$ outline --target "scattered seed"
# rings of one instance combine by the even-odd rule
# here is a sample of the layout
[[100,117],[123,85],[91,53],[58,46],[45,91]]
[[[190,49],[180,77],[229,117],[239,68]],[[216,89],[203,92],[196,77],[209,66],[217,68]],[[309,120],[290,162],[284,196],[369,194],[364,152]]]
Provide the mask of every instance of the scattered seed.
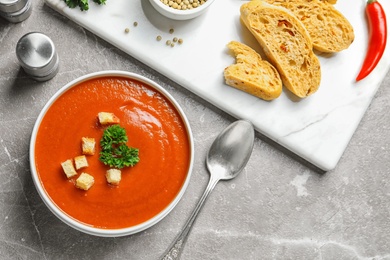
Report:
[[130,31],[130,29],[129,28],[125,28],[125,33],[129,33]]
[[135,22],[133,23],[134,27],[138,26],[138,22]]
[[[183,39],[181,38],[179,38],[175,36],[171,39],[166,40],[165,43],[168,46],[173,47],[177,44],[181,44],[183,43]],[[162,36],[161,35],[157,35],[156,38],[157,41],[161,41],[162,40]],[[169,31],[170,34],[174,33],[174,29],[172,27]],[[191,0],[187,0],[185,1],[189,1]]]

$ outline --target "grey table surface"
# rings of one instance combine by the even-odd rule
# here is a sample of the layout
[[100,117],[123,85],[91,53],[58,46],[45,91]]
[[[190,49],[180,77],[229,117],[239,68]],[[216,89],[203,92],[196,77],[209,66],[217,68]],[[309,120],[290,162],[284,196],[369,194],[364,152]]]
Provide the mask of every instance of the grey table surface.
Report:
[[[0,20],[0,259],[157,259],[178,233],[200,197],[208,181],[209,175],[204,163],[207,150],[217,134],[232,122],[236,120],[203,100],[62,16],[45,5],[43,0],[34,0],[32,15],[22,23],[14,24]],[[195,163],[188,189],[175,209],[162,221],[145,231],[134,235],[117,238],[103,238],[91,236],[72,229],[55,217],[48,209],[39,196],[32,181],[29,164],[29,141],[33,126],[40,111],[52,95],[60,88],[77,77],[101,70],[122,70],[138,73],[155,81],[169,91],[182,107],[190,122],[195,140]],[[390,73],[388,73],[356,131],[336,168],[326,173],[320,172],[295,156],[257,134],[252,156],[243,173],[236,179],[218,184],[201,212],[190,235],[183,254],[182,259],[390,259]],[[49,36],[55,44],[60,58],[60,70],[56,77],[46,82],[37,82],[28,77],[19,66],[15,53],[15,46],[20,37],[31,31],[40,31]]]

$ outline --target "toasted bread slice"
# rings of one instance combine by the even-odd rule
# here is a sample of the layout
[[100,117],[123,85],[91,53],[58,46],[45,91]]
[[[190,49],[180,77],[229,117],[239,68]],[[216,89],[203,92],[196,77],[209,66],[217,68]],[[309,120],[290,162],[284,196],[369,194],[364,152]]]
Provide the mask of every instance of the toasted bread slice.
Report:
[[309,33],[312,40],[314,49],[319,51],[328,53],[339,52],[349,47],[353,42],[355,37],[353,27],[349,22],[330,2],[318,0],[266,0],[268,3],[286,8],[293,12],[304,25]]
[[337,2],[337,0],[323,0],[321,1],[327,2],[331,4],[336,4]]
[[309,35],[302,23],[298,20],[294,14],[285,8],[268,4],[262,1],[252,1],[244,4],[240,7],[241,18],[243,22],[259,43],[263,49],[269,60],[277,69],[280,74],[284,85],[293,93],[299,97],[304,98],[316,92],[320,84],[321,78],[321,74],[320,63],[313,51],[313,46]]
[[265,100],[272,100],[280,96],[282,89],[282,82],[278,72],[275,67],[268,62],[262,59],[260,55],[254,50],[248,46],[240,42],[232,41],[227,46],[234,54],[236,58],[236,64],[229,65],[224,71],[224,75],[226,84],[241,90]]

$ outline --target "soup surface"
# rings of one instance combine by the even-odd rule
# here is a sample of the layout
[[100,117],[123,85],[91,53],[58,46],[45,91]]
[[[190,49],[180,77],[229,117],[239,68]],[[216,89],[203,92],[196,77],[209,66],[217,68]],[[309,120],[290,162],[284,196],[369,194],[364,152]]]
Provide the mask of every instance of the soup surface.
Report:
[[[123,77],[103,77],[88,80],[73,87],[60,96],[52,105],[44,116],[37,134],[35,150],[35,158],[37,173],[46,192],[52,200],[60,209],[73,218],[90,226],[108,229],[115,229],[133,226],[150,219],[166,208],[174,199],[184,184],[190,164],[191,151],[188,137],[184,123],[173,105],[161,94],[144,83]],[[126,129],[128,139],[127,146],[139,149],[139,155],[140,161],[134,167],[122,168],[122,180],[118,186],[109,185],[106,180],[105,173],[110,168],[99,161],[100,141],[105,128],[98,123],[97,114],[101,112],[111,112],[120,118],[120,126]],[[95,155],[87,156],[89,166],[78,171],[78,176],[67,180],[61,166],[61,162],[81,155],[81,137],[91,137],[96,139],[96,150]],[[95,183],[87,192],[75,187],[75,181],[82,171],[94,176]]]

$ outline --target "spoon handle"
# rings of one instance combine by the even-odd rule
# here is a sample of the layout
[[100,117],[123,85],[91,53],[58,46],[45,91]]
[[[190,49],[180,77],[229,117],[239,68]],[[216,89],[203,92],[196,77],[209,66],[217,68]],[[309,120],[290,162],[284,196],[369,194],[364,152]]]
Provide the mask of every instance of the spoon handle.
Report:
[[185,242],[187,241],[187,238],[195,220],[206,199],[215,186],[219,180],[211,175],[207,186],[202,196],[184,226],[182,230],[170,246],[165,252],[161,258],[161,260],[169,260],[180,259],[181,254],[183,250]]

